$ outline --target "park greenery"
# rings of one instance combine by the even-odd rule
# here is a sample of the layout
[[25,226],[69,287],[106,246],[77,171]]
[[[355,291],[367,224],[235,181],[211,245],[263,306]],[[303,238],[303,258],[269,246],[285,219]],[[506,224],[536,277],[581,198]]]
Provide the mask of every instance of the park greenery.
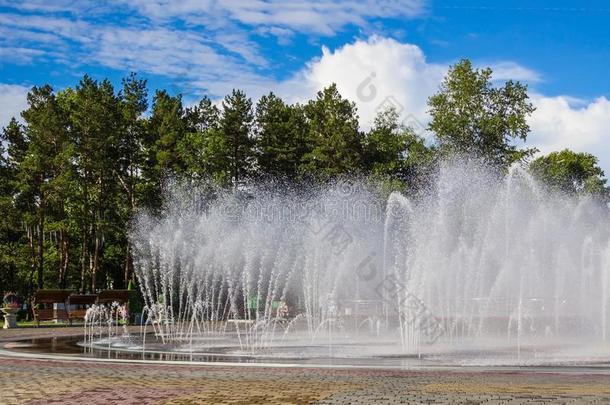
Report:
[[2,130],[0,162],[0,291],[16,291],[25,298],[38,288],[67,288],[87,292],[108,288],[126,288],[133,279],[133,256],[127,236],[134,214],[141,209],[157,210],[163,205],[163,182],[172,176],[193,181],[206,180],[236,192],[247,182],[276,179],[296,185],[359,176],[410,194],[426,186],[439,162],[448,156],[482,159],[501,173],[517,161],[529,166],[536,177],[558,193],[587,196],[607,205],[609,187],[594,155],[565,150],[538,157],[534,148],[522,148],[530,131],[527,121],[534,108],[528,98],[526,85],[511,80],[500,86],[492,82],[492,70],[475,68],[465,59],[451,68],[436,94],[429,99],[429,140],[402,123],[395,109],[381,110],[368,131],[361,130],[355,104],[340,95],[335,84],[321,90],[307,103],[289,104],[271,92],[254,103],[243,91],[235,90],[218,103],[207,97],[188,107],[180,97],[159,89],[150,98],[146,81],[131,73],[117,90],[108,80],[96,81],[86,74],[75,87],[57,91],[47,85],[33,87],[28,95],[28,108]]

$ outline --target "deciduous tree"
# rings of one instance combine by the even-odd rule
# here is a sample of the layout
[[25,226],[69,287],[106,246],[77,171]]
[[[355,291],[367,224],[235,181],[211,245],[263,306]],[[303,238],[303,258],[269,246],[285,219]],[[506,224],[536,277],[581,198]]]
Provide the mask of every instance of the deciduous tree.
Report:
[[605,202],[609,201],[610,194],[606,179],[603,171],[598,165],[598,160],[594,155],[587,153],[579,153],[566,149],[559,152],[553,152],[533,160],[530,164],[530,169],[535,176],[552,189],[570,195],[588,195],[599,199]]
[[495,86],[492,81],[492,72],[491,68],[475,69],[469,60],[462,60],[451,68],[441,85],[439,92],[431,97],[428,102],[430,114],[432,118],[429,128],[434,134],[442,152],[472,155],[486,160],[490,163],[504,168],[516,161],[530,157],[536,151],[533,149],[518,149],[516,142],[525,141],[530,129],[526,119],[535,110],[527,94],[527,86],[518,82],[508,81],[502,86]]

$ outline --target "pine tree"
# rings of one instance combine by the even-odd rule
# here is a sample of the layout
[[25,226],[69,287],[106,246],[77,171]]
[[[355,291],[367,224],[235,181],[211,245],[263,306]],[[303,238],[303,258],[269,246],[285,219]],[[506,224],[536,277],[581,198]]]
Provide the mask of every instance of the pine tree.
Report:
[[299,175],[299,166],[306,151],[306,144],[307,128],[303,108],[299,105],[290,106],[285,104],[282,99],[270,92],[260,99],[256,108],[256,121],[258,132],[257,142],[258,146],[257,161],[261,174],[276,177],[282,177],[295,180]]
[[[146,80],[138,79],[135,73],[131,73],[128,77],[124,78],[122,82],[123,88],[119,96],[122,113],[122,122],[121,135],[118,140],[118,151],[119,161],[115,173],[124,192],[123,207],[125,207],[123,215],[122,222],[130,224],[140,199],[139,191],[141,183],[141,174],[144,167],[145,158],[143,147],[145,141],[146,121],[143,116],[148,107],[147,97],[148,93]],[[125,235],[121,235],[121,245],[125,247],[123,281],[125,287],[133,275],[131,246]]]
[[304,155],[300,169],[304,173],[316,177],[330,177],[338,175],[358,173],[361,167],[362,157],[362,136],[358,128],[358,119],[355,104],[341,97],[335,84],[334,84],[317,93],[316,99],[309,102],[305,107],[305,116],[307,120],[308,130],[307,140],[310,150]]
[[228,178],[223,175],[221,162],[219,162],[222,148],[216,148],[217,141],[223,141],[220,132],[220,111],[211,101],[208,97],[204,97],[197,105],[186,109],[185,117],[187,132],[185,136],[177,145],[178,151],[184,162],[186,174],[191,177],[199,179],[204,178],[212,178],[222,184],[226,184]]
[[[36,257],[37,288],[44,288],[45,243],[46,224],[55,220],[59,222],[58,227],[63,238],[68,238],[61,222],[63,218],[63,203],[65,199],[66,181],[71,175],[71,150],[67,128],[67,118],[60,106],[51,87],[46,85],[41,87],[33,87],[28,96],[28,109],[22,113],[26,126],[27,151],[18,165],[18,178],[21,204],[25,211],[24,219],[31,248],[32,258]],[[66,239],[60,239],[59,283],[64,282],[67,266]]]
[[81,266],[81,290],[87,290],[86,279],[88,274],[90,278],[90,290],[96,292],[98,279],[104,279],[99,273],[106,237],[109,236],[117,221],[116,213],[114,206],[118,185],[115,168],[119,157],[119,141],[122,125],[122,117],[119,99],[115,94],[113,86],[106,79],[100,83],[85,75],[74,92],[67,97],[70,113],[70,119],[75,147],[75,159],[78,176],[78,205],[79,209],[78,220],[81,236],[80,262]]
[[155,145],[156,171],[161,176],[164,174],[174,172],[179,173],[185,170],[184,163],[178,151],[177,146],[186,133],[186,128],[184,120],[184,112],[181,97],[180,95],[173,97],[164,91],[157,91],[153,101],[152,113],[149,125],[149,129],[156,141]]
[[401,125],[398,120],[399,116],[395,109],[391,108],[380,112],[375,118],[373,126],[363,141],[364,157],[363,166],[367,172],[377,177],[400,180],[407,184],[419,183],[428,172],[435,158],[435,150],[426,146],[424,139],[415,134],[412,128]]
[[241,180],[253,173],[255,158],[255,141],[253,135],[253,120],[252,101],[246,97],[245,93],[239,90],[233,90],[231,94],[226,96],[222,104],[222,116],[220,122],[220,135],[222,135],[222,139],[215,139],[212,144],[216,150],[226,161],[222,162],[224,166],[230,174],[231,182],[234,188],[237,189]]
[[0,219],[0,291],[16,291],[20,285],[19,269],[21,260],[24,256],[20,248],[24,244],[20,243],[21,233],[19,213],[14,203],[14,199],[18,191],[17,184],[17,172],[18,162],[22,161],[25,155],[27,147],[22,127],[14,117],[0,134],[0,210],[1,214]]

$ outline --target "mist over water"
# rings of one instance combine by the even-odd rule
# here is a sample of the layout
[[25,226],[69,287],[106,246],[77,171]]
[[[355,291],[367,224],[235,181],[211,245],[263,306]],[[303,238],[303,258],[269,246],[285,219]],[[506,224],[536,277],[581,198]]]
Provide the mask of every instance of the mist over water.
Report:
[[608,209],[591,200],[549,193],[518,165],[503,177],[478,164],[471,163],[443,163],[431,187],[418,193],[416,198],[394,192],[386,199],[370,182],[346,181],[304,189],[254,184],[236,194],[208,187],[197,188],[178,184],[169,187],[166,206],[160,216],[141,212],[132,231],[136,271],[146,302],[145,319],[162,344],[183,351],[213,350],[216,341],[238,353],[302,356],[322,356],[313,349],[322,347],[323,356],[380,356],[398,354],[432,354],[440,356],[463,350],[478,350],[482,357],[508,352],[517,358],[532,351],[546,360],[607,357],[609,336],[610,228]]

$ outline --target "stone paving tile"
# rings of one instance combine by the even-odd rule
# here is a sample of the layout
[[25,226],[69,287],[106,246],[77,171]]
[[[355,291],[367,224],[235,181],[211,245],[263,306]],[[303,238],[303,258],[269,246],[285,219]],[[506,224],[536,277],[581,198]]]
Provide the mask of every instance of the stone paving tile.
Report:
[[[538,372],[462,371],[398,371],[394,370],[338,369],[215,367],[176,365],[80,362],[0,357],[0,404],[139,404],[257,404],[347,404],[610,404],[610,375]],[[51,329],[21,332],[30,335],[54,333]],[[10,336],[0,333],[0,341],[7,341],[20,335],[14,332]],[[69,334],[68,328],[61,328],[58,333]]]

